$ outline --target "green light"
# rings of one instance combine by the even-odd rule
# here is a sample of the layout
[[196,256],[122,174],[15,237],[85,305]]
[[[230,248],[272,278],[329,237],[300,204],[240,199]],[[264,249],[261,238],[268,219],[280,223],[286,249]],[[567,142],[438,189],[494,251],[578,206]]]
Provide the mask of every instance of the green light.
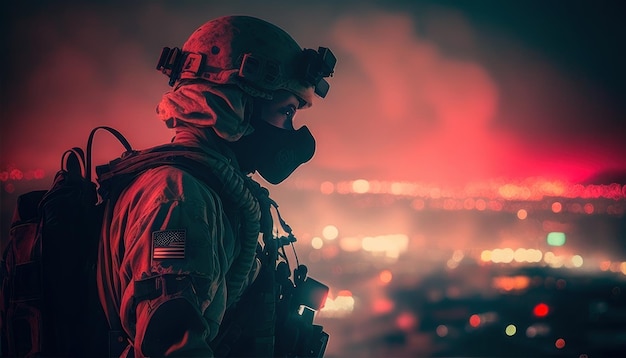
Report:
[[561,246],[565,245],[566,237],[565,233],[561,232],[549,232],[547,236],[547,241],[548,245],[553,246]]
[[516,333],[516,326],[512,324],[509,324],[505,329],[505,331],[506,335],[511,336],[515,335]]

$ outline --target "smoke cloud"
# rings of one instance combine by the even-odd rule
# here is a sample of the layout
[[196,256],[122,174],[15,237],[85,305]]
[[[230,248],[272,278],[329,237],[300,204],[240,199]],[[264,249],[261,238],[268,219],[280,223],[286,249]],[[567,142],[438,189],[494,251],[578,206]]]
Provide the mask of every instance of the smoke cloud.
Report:
[[[121,130],[138,149],[169,141],[172,134],[155,118],[154,109],[162,94],[169,89],[166,78],[154,69],[162,46],[179,46],[195,28],[211,18],[236,12],[262,17],[283,27],[305,47],[328,46],[337,54],[338,62],[328,98],[317,101],[314,107],[298,114],[298,121],[309,126],[317,137],[318,153],[294,176],[318,180],[335,180],[359,178],[457,183],[498,177],[513,178],[531,176],[558,177],[569,180],[579,180],[605,169],[626,168],[623,139],[624,123],[613,121],[619,114],[599,89],[560,70],[556,64],[509,38],[495,36],[477,28],[461,12],[440,7],[416,15],[399,11],[392,12],[372,6],[358,12],[347,7],[281,5],[282,12],[273,11],[271,6],[256,6],[235,2],[229,5],[208,2],[202,5],[149,2],[140,5],[110,6],[98,3],[64,8],[49,6],[30,12],[22,11],[8,24],[8,65],[4,72],[0,169],[43,170],[49,178],[58,168],[61,152],[73,146],[84,146],[89,130],[98,125],[109,125]],[[98,137],[94,160],[101,163],[121,153],[121,147],[105,135]],[[328,26],[319,28],[321,20]]]

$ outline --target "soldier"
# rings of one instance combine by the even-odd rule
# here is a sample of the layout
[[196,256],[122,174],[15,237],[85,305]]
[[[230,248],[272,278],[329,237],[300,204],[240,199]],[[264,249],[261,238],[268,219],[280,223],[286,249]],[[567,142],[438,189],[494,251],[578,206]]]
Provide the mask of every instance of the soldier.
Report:
[[129,343],[121,356],[214,356],[209,343],[217,334],[226,310],[238,300],[259,271],[259,261],[255,259],[261,211],[249,174],[256,172],[273,185],[282,182],[300,165],[311,159],[315,150],[315,140],[306,126],[294,129],[293,120],[297,111],[312,106],[314,94],[324,98],[329,86],[324,78],[332,75],[336,59],[328,49],[302,49],[285,31],[263,20],[246,16],[226,16],[207,22],[195,31],[184,44],[182,50],[165,48],[158,68],[169,77],[173,90],[166,93],[157,107],[158,116],[168,127],[176,130],[173,144],[202,154],[215,163],[214,182],[200,178],[177,166],[161,165],[144,172],[109,202],[106,209],[98,262],[98,292],[110,326],[122,330]]

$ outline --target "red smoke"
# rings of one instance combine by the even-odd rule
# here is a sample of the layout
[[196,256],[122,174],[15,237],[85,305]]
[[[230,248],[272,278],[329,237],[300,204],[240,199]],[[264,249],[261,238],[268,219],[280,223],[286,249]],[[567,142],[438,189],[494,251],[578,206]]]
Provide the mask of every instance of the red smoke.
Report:
[[[261,17],[281,25],[306,47],[318,45],[331,47],[339,59],[328,97],[297,116],[312,129],[318,140],[318,153],[297,175],[320,181],[357,178],[445,182],[466,182],[496,177],[515,178],[533,176],[577,180],[604,169],[626,168],[623,143],[618,130],[595,125],[599,118],[612,115],[595,90],[566,76],[539,55],[516,45],[512,40],[495,42],[476,30],[457,12],[425,13],[416,19],[406,14],[379,12],[326,14],[321,8],[312,13],[326,18],[330,30],[311,33],[310,26],[316,19],[285,23],[285,18],[268,10]],[[12,89],[2,134],[0,170],[15,166],[25,171],[43,168],[49,176],[58,169],[60,154],[71,146],[84,146],[89,130],[98,125],[109,125],[120,129],[138,149],[168,141],[171,134],[156,118],[153,108],[167,89],[166,78],[153,69],[162,46],[180,46],[192,30],[208,19],[200,9],[166,9],[156,4],[138,12],[82,8],[30,17],[13,25],[14,42],[29,49],[23,53],[13,51],[15,72],[21,74]],[[118,155],[122,149],[103,137],[97,141],[96,163]],[[215,15],[239,11],[220,8]],[[427,30],[418,33],[417,23]]]
[[[434,41],[417,36],[415,23],[409,16],[380,13],[342,18],[333,28],[333,37],[340,60],[331,91],[332,105],[320,104],[317,110],[328,114],[329,121],[311,124],[319,127],[320,148],[314,163],[338,170],[347,169],[371,178],[418,180],[445,183],[460,183],[500,177],[513,179],[530,176],[540,176],[570,180],[579,180],[605,168],[626,167],[622,153],[609,145],[619,143],[617,137],[607,144],[587,136],[585,142],[579,142],[575,133],[567,133],[572,125],[593,123],[593,106],[580,101],[585,97],[593,104],[595,94],[583,88],[566,86],[570,81],[540,59],[523,52],[515,54],[523,57],[501,55],[506,82],[494,77],[486,66],[474,60],[457,58],[447,54]],[[452,28],[467,30],[466,35],[456,39],[475,52],[480,50],[476,37],[463,21]],[[515,98],[502,98],[513,94]]]

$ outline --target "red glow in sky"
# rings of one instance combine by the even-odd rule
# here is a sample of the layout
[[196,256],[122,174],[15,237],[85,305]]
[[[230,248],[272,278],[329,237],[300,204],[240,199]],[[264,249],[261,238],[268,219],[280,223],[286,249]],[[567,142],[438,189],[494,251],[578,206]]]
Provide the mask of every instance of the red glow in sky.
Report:
[[[11,91],[4,97],[0,169],[12,166],[27,171],[42,167],[49,176],[57,170],[60,154],[69,146],[84,145],[89,130],[98,125],[109,125],[121,130],[138,149],[169,141],[172,134],[155,118],[154,107],[168,87],[166,78],[153,69],[162,46],[180,46],[195,28],[210,18],[235,12],[259,16],[286,28],[304,47],[329,46],[339,59],[328,97],[297,116],[297,121],[310,127],[318,141],[318,153],[295,175],[320,181],[358,178],[456,183],[502,178],[543,177],[578,181],[604,170],[626,169],[624,141],[620,134],[623,123],[612,129],[604,119],[616,114],[598,89],[574,78],[545,57],[510,38],[482,30],[460,11],[441,7],[416,14],[369,6],[364,9],[287,6],[278,14],[269,7],[235,3],[171,7],[161,2],[151,2],[149,6],[120,8],[95,5],[19,14],[21,20],[11,23],[10,54],[15,75],[8,76]],[[98,139],[95,162],[102,162],[122,152],[112,139]],[[319,29],[320,18],[327,26]]]
[[[562,103],[565,96],[575,100],[584,94],[594,96],[584,89],[566,87],[570,82],[556,70],[529,55],[524,58],[512,58],[507,75],[514,79],[513,91],[507,88],[492,75],[487,67],[479,62],[450,56],[433,40],[420,37],[415,32],[416,20],[401,14],[370,13],[341,19],[333,28],[333,35],[344,61],[336,77],[349,76],[352,81],[339,83],[333,89],[341,104],[339,108],[350,108],[350,113],[324,131],[350,133],[349,137],[332,134],[322,143],[317,162],[330,167],[360,170],[378,178],[460,183],[497,177],[512,178],[539,176],[569,180],[579,180],[605,168],[626,167],[620,139],[593,138],[571,135],[568,122],[579,122],[594,114],[586,104],[577,108],[571,103]],[[504,103],[515,103],[515,99],[505,98],[506,94],[526,91],[515,106],[515,118],[526,123],[519,125],[504,117],[513,113]],[[461,23],[453,28],[465,30],[467,46],[480,47],[467,24]],[[555,97],[554,105],[545,99]]]

